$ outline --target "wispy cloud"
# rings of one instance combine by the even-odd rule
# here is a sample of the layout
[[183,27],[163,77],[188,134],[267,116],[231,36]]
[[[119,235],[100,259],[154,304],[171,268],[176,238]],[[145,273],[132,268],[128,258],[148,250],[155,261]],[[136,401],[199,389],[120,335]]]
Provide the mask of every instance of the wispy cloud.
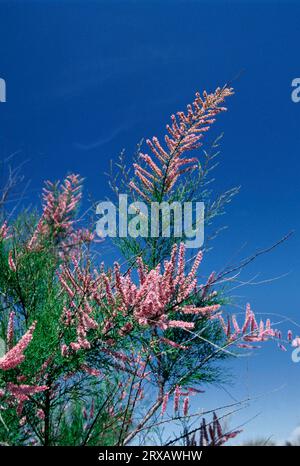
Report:
[[87,151],[95,149],[100,147],[113,141],[120,134],[124,131],[125,131],[131,127],[133,123],[131,125],[127,124],[128,125],[121,125],[117,128],[112,131],[111,132],[111,133],[97,139],[93,141],[85,143],[77,142],[74,143],[74,146],[78,149],[83,151]]
[[140,72],[153,72],[153,69],[157,68],[161,71],[164,67],[174,66],[180,63],[181,67],[185,63],[189,62],[194,58],[187,56],[184,49],[181,50],[173,44],[165,44],[164,46],[140,45],[128,50],[123,56],[110,56],[109,58],[97,57],[92,53],[85,56],[84,60],[79,61],[71,66],[67,66],[59,72],[57,80],[61,83],[54,91],[55,97],[72,97],[80,94],[93,87],[100,87],[106,82],[115,77],[122,77]]

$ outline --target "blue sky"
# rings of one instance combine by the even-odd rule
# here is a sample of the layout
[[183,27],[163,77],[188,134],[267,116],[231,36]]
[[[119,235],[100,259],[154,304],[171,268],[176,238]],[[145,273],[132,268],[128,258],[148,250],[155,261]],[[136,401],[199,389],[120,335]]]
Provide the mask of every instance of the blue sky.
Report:
[[[86,178],[86,194],[91,193],[94,199],[104,199],[109,192],[104,174],[110,162],[124,147],[130,158],[140,138],[162,135],[170,114],[182,108],[191,101],[196,90],[211,90],[239,76],[233,83],[236,93],[228,102],[228,112],[219,118],[207,141],[224,131],[220,164],[215,173],[215,188],[217,192],[241,184],[241,192],[228,209],[228,215],[221,220],[229,227],[215,242],[213,251],[204,259],[204,274],[229,262],[248,255],[257,249],[268,247],[290,231],[295,230],[293,237],[271,253],[260,258],[242,274],[245,281],[259,273],[258,281],[283,276],[278,280],[255,286],[245,286],[236,290],[238,307],[249,301],[258,313],[287,315],[300,325],[299,258],[300,242],[298,206],[300,195],[299,173],[300,105],[291,101],[291,81],[300,75],[298,55],[300,5],[292,2],[158,1],[41,1],[0,1],[0,76],[7,82],[7,102],[0,105],[0,129],[1,159],[18,150],[17,161],[28,160],[23,169],[26,178],[31,180],[26,202],[33,202],[38,196],[44,179],[62,178],[68,171],[79,172]],[[227,368],[237,375],[235,384],[226,388],[230,394],[216,387],[203,396],[203,407],[220,405],[247,396],[265,395],[231,420],[233,426],[261,413],[245,427],[246,432],[241,439],[262,434],[284,440],[300,422],[300,406],[298,393],[300,365],[291,362],[290,353],[282,353],[273,345],[269,344],[250,358],[238,359]]]

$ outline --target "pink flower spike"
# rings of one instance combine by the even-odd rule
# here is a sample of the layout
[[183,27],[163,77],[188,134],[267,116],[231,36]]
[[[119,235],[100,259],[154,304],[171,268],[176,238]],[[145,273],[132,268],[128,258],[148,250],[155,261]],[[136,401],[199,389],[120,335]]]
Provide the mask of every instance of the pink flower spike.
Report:
[[218,316],[221,325],[225,334],[227,335],[227,327],[223,317],[220,314],[219,317]]
[[36,325],[35,321],[28,330],[14,347],[7,352],[4,356],[0,358],[0,369],[5,370],[13,369],[17,366],[22,363],[25,358],[24,354],[23,354],[25,350],[29,344],[32,339],[32,335]]
[[163,398],[161,413],[161,417],[162,416],[164,415],[166,411],[169,398],[169,393],[166,393]]
[[189,408],[189,396],[187,396],[184,398],[183,405],[183,414],[184,416],[188,416]]
[[9,253],[8,260],[8,264],[11,271],[16,272],[17,268],[16,270],[16,265],[12,256],[12,250],[10,250]]
[[7,389],[10,394],[14,397],[15,397],[18,402],[18,412],[19,416],[22,412],[23,408],[23,403],[29,399],[29,396],[48,390],[48,387],[44,385],[42,386],[38,386],[24,385],[26,384],[20,385],[16,385],[10,382],[7,385]]
[[168,326],[171,327],[176,328],[189,329],[193,329],[194,327],[194,323],[192,322],[190,322],[170,320],[168,323]]
[[13,347],[14,331],[14,319],[15,315],[14,311],[12,311],[9,316],[9,318],[7,330],[7,345],[8,349],[11,349]]
[[9,237],[9,229],[7,225],[7,224],[6,220],[1,227],[0,230],[0,240],[8,239]]
[[227,320],[227,326],[226,333],[227,337],[230,337],[231,333],[231,328],[230,319],[228,315]]
[[62,356],[66,357],[67,355],[68,357],[68,348],[66,344],[62,344],[61,347],[61,352]]
[[236,334],[239,334],[241,331],[237,322],[236,317],[234,314],[232,317],[232,321],[234,329]]
[[179,409],[179,404],[181,392],[180,387],[177,385],[176,385],[174,393],[174,412],[177,413]]

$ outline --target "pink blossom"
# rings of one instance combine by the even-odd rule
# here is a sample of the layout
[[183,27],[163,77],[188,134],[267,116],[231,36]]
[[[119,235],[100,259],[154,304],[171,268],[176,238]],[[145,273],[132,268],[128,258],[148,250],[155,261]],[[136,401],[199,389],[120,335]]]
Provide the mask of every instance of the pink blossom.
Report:
[[179,409],[179,405],[181,393],[181,390],[179,386],[177,384],[174,391],[174,412],[176,413]]
[[[228,316],[228,320],[227,327],[222,316],[218,316],[222,327],[229,341],[232,342],[238,341],[238,346],[241,348],[252,348],[247,342],[258,342],[265,341],[269,338],[276,336],[276,331],[271,328],[271,324],[269,319],[267,319],[266,324],[261,320],[259,325],[257,324],[254,312],[251,309],[250,305],[247,303],[244,322],[241,329],[234,314],[231,318],[231,320]],[[231,321],[235,332],[231,333]]]
[[[116,261],[113,272],[105,273],[101,268],[100,273],[83,268],[78,262],[76,257],[72,257],[69,263],[61,268],[58,275],[60,285],[66,296],[67,303],[64,307],[62,315],[62,322],[69,328],[73,326],[76,330],[77,337],[70,343],[64,342],[62,348],[63,354],[67,356],[69,349],[77,351],[90,348],[91,342],[89,335],[100,326],[95,316],[95,312],[99,305],[111,306],[113,310],[109,309],[109,314],[101,322],[101,331],[106,335],[113,330],[117,331],[119,335],[124,337],[132,332],[135,322],[142,326],[156,327],[162,330],[170,328],[190,329],[194,328],[194,322],[184,320],[181,315],[189,314],[211,319],[216,318],[220,306],[216,304],[198,306],[190,304],[184,304],[191,302],[191,298],[203,288],[197,286],[196,274],[202,259],[202,251],[198,253],[189,273],[185,273],[185,245],[180,243],[179,250],[176,244],[172,248],[170,260],[165,260],[163,266],[159,265],[154,269],[149,271],[141,258],[137,258],[139,282],[134,281],[129,270],[126,275],[122,275],[120,266]],[[124,322],[124,318],[130,315],[130,319]],[[116,328],[119,320],[120,326]],[[123,317],[120,322],[119,316]]]
[[[140,196],[149,201],[159,184],[161,179],[164,179],[163,194],[170,191],[178,179],[181,174],[194,170],[198,165],[198,160],[195,158],[184,158],[183,153],[196,149],[201,146],[200,140],[215,120],[215,116],[226,109],[218,105],[227,97],[233,93],[232,89],[226,88],[221,89],[219,88],[212,94],[203,93],[203,98],[196,92],[196,98],[193,103],[193,107],[189,104],[187,108],[187,113],[181,112],[171,116],[172,125],[167,125],[168,135],[165,136],[165,149],[156,136],[146,141],[153,155],[144,154],[140,153],[140,157],[144,163],[145,168],[140,164],[134,164],[135,174],[139,182],[139,186],[133,181],[130,182],[130,187],[137,192]],[[153,156],[157,159],[157,163],[153,160]]]
[[31,395],[42,392],[43,391],[48,390],[48,387],[44,385],[42,386],[35,386],[22,384],[20,385],[16,385],[10,382],[7,385],[7,389],[9,393],[10,393],[16,398],[20,401],[24,401],[28,400]]
[[187,329],[193,329],[195,324],[193,322],[179,321],[175,320],[172,320],[168,321],[168,327],[178,328]]
[[43,420],[45,418],[45,414],[43,410],[41,409],[37,409],[37,417],[41,420]]
[[[46,182],[46,186],[43,191],[43,212],[35,231],[27,246],[29,250],[40,247],[44,238],[50,235],[56,240],[57,244],[65,241],[68,245],[72,234],[74,233],[73,228],[73,217],[81,198],[81,180],[78,175],[69,175],[62,185],[48,181]],[[92,238],[88,236],[88,242]]]
[[9,237],[9,229],[7,223],[7,221],[6,220],[0,228],[0,240],[8,239]]
[[7,352],[4,356],[0,358],[0,369],[5,370],[13,369],[24,361],[25,357],[24,352],[27,347],[32,339],[32,335],[36,325],[35,321],[28,330],[14,347]]
[[184,398],[183,405],[183,415],[186,416],[188,415],[189,409],[189,396],[187,396]]
[[11,349],[13,347],[14,331],[14,321],[15,313],[12,311],[9,316],[9,318],[7,330],[7,345],[8,349]]
[[115,300],[113,295],[110,283],[108,278],[103,272],[101,276],[103,280],[104,281],[106,294],[107,300],[109,305],[113,305],[115,304]]
[[241,332],[241,331],[236,319],[236,317],[234,314],[232,317],[232,321],[236,336],[237,335]]
[[[81,270],[80,266],[76,258],[72,256],[72,262],[73,268],[65,266],[62,267],[58,275],[60,284],[63,290],[69,299],[69,304],[63,308],[62,320],[68,328],[73,324],[76,328],[76,333],[77,337],[76,341],[71,342],[69,346],[73,351],[78,351],[81,349],[90,349],[90,343],[87,338],[88,331],[98,329],[98,324],[92,315],[94,311],[87,296],[91,296],[93,300],[94,298],[96,290],[95,281],[90,273]],[[68,347],[65,342],[62,347],[63,355],[68,355]]]
[[181,311],[185,314],[201,314],[203,315],[210,314],[219,310],[221,306],[218,304],[214,305],[211,305],[198,308],[193,306],[184,306]]
[[148,272],[140,258],[138,264],[140,282],[138,286],[131,280],[130,274],[122,277],[119,264],[115,263],[114,269],[115,285],[116,291],[115,300],[120,303],[118,308],[124,313],[124,309],[133,309],[133,316],[140,325],[145,325],[156,326],[164,330],[169,327],[188,328],[194,328],[194,323],[181,320],[168,320],[168,306],[183,313],[198,314],[210,314],[219,309],[219,306],[208,306],[204,307],[188,306],[181,306],[181,301],[187,299],[198,290],[195,275],[201,261],[202,253],[199,253],[196,258],[189,274],[185,276],[184,269],[184,257],[185,247],[182,243],[179,248],[177,264],[177,270],[176,266],[177,245],[173,246],[170,260],[164,262],[164,271],[162,271],[160,265]]
[[151,202],[150,198],[144,193],[139,189],[133,181],[130,181],[129,186],[129,187],[137,192],[142,198],[148,202]]
[[169,398],[169,393],[166,393],[163,398],[162,406],[161,411],[161,416],[163,416],[164,415],[166,411]]
[[216,413],[213,413],[213,422],[208,425],[203,417],[200,430],[200,442],[199,446],[220,446],[227,442],[228,440],[236,437],[242,431],[238,430],[229,432],[224,432]]
[[48,390],[48,387],[44,385],[43,386],[25,385],[26,384],[20,385],[16,385],[10,382],[8,383],[7,384],[7,390],[17,401],[17,412],[18,416],[21,416],[23,411],[24,402],[30,399],[29,398],[29,397],[37,393],[44,392],[42,391]]
[[61,347],[61,352],[62,356],[66,357],[68,354],[68,348],[66,344],[62,344]]
[[16,265],[13,258],[12,253],[13,255],[12,250],[9,251],[8,262],[9,268],[14,272],[16,272],[17,268],[16,270]]

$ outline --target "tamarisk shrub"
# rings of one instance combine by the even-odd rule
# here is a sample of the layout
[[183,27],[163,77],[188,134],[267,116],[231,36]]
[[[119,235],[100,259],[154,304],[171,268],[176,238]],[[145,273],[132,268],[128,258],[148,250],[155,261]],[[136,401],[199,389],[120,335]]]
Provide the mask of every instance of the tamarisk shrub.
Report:
[[[119,245],[127,260],[126,264],[115,262],[112,266],[99,263],[93,230],[83,227],[78,215],[82,192],[82,181],[79,175],[71,174],[61,183],[45,182],[41,216],[28,210],[10,222],[3,221],[0,231],[0,329],[4,350],[0,357],[0,441],[12,445],[125,445],[143,438],[156,426],[161,418],[188,417],[191,409],[190,396],[201,394],[203,385],[222,378],[221,361],[231,354],[227,348],[232,345],[247,346],[253,342],[279,337],[269,321],[258,325],[251,309],[247,307],[245,322],[241,328],[233,315],[226,324],[223,314],[224,297],[216,288],[216,281],[213,273],[199,280],[198,271],[203,259],[202,251],[198,252],[192,262],[187,258],[184,242],[176,238],[125,239]],[[153,155],[139,153],[139,161],[133,164],[134,176],[128,184],[133,199],[162,201],[176,199],[182,202],[196,198],[195,187],[204,189],[196,194],[202,199],[208,171],[202,161],[187,155],[200,147],[202,138],[219,114],[226,109],[220,104],[234,92],[226,87],[211,94],[197,94],[193,104],[188,106],[187,113],[179,112],[167,129],[164,148],[157,138],[146,141]],[[218,420],[214,418],[212,430],[202,426],[203,437],[210,436],[209,444],[221,444],[231,436],[222,434]],[[208,221],[218,214],[236,192],[229,189],[208,211]],[[174,406],[170,416],[170,400]]]

